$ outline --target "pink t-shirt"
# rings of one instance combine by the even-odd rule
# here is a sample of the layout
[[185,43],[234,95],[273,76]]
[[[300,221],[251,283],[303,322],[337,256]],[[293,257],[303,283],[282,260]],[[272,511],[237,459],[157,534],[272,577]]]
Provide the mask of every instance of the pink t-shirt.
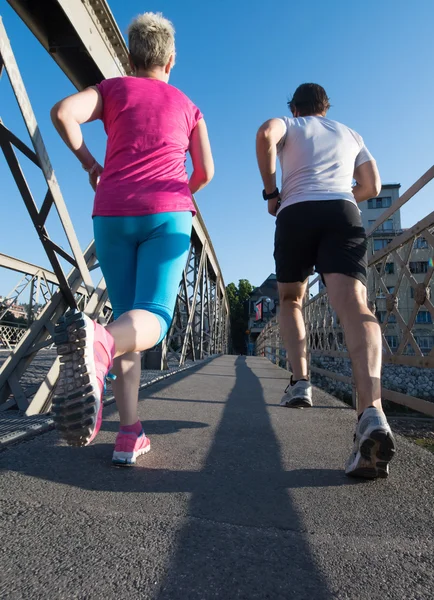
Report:
[[102,118],[108,138],[104,169],[95,196],[93,216],[136,216],[175,211],[190,211],[195,215],[195,210],[188,184],[188,178],[185,167],[186,156],[192,131],[202,116],[200,110],[178,89],[164,82],[150,78],[121,77],[105,80],[97,86],[103,100],[103,113]]

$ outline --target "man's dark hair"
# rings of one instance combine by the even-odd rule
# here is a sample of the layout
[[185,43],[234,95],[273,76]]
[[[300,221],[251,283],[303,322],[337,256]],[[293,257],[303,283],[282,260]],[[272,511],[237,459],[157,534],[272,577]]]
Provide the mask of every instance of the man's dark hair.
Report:
[[292,98],[287,104],[293,113],[296,109],[300,116],[308,116],[325,112],[330,108],[330,104],[329,99],[323,87],[318,84],[310,83],[304,83],[297,88]]

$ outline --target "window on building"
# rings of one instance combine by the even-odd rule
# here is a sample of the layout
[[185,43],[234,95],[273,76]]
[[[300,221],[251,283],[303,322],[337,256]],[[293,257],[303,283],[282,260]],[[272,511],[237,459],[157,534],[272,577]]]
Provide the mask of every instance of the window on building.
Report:
[[389,335],[385,336],[387,342],[391,350],[399,348],[398,347],[398,337],[394,335]]
[[420,310],[416,316],[416,323],[432,323],[432,319],[431,314],[429,311],[425,310]]
[[414,299],[414,290],[411,286],[410,288],[410,298],[413,299]]
[[[384,273],[388,275],[396,273],[395,272],[395,265],[393,262],[389,262],[385,264],[384,269]],[[382,264],[378,262],[375,266],[377,273],[381,273]]]
[[387,312],[385,311],[377,311],[376,315],[378,320],[380,323],[384,323],[384,322],[386,318]]
[[395,270],[395,264],[392,262],[387,262],[385,266],[385,273],[388,274],[394,274]]
[[384,198],[380,198],[370,199],[368,201],[368,209],[372,209],[387,208],[391,206],[391,197],[382,197]]
[[415,355],[415,351],[411,345],[412,344],[407,344],[407,345],[404,351],[404,355],[413,356]]
[[421,350],[425,351],[429,351],[433,348],[434,344],[434,336],[417,336],[416,334],[415,339],[416,341]]
[[385,294],[382,288],[378,288],[376,294],[376,298],[378,299],[385,298]]
[[[388,220],[381,224],[375,231],[391,231],[394,229],[393,225],[393,221],[392,219],[388,219]],[[375,219],[373,220],[369,220],[368,223],[370,229],[375,223],[376,221]]]
[[377,318],[380,323],[382,323],[386,322],[392,324],[396,323],[396,316],[392,313],[391,312],[387,318],[387,314],[388,315],[387,311],[377,311]]
[[411,273],[427,273],[428,269],[428,261],[413,261],[409,263],[409,268]]
[[381,238],[379,239],[374,239],[374,251],[377,251],[382,249],[386,247],[392,240],[390,239],[385,239]]
[[393,294],[395,289],[395,287],[393,286],[387,286],[387,289],[389,294]]
[[414,249],[428,249],[429,247],[428,243],[426,239],[422,237],[419,237],[415,239],[413,246]]

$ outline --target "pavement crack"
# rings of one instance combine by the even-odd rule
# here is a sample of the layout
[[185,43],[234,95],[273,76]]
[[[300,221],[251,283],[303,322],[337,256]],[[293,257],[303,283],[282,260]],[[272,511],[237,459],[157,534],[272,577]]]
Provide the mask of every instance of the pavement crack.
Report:
[[261,532],[265,531],[270,532],[276,532],[309,534],[314,535],[316,532],[298,528],[268,525],[251,525],[238,523],[205,517],[202,517],[189,514],[188,518],[194,521],[204,522],[236,529],[244,530]]

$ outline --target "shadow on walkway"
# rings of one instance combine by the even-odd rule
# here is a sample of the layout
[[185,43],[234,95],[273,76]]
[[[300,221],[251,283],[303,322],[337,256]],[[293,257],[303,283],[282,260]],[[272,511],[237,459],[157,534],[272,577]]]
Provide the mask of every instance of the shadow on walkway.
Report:
[[230,598],[311,599],[320,600],[332,597],[310,551],[307,535],[288,494],[286,487],[314,484],[339,485],[343,483],[341,473],[329,472],[320,474],[302,471],[283,473],[279,445],[270,422],[260,382],[243,357],[236,359],[236,382],[225,407],[222,418],[204,467],[197,480],[189,506],[190,519],[179,535],[176,553],[167,569],[168,575],[159,596],[160,600],[179,598],[197,599]]

